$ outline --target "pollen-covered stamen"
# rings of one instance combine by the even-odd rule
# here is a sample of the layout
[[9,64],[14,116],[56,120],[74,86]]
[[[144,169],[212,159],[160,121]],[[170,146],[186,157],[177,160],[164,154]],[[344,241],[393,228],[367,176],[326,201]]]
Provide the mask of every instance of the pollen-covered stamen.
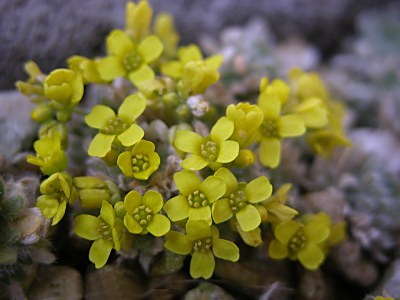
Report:
[[278,132],[277,125],[275,120],[264,120],[260,126],[261,131],[265,136],[274,137],[280,137]]
[[300,249],[305,247],[306,241],[307,240],[302,231],[303,230],[299,230],[291,239],[289,242],[288,247],[289,247],[289,251],[296,252]]
[[210,249],[212,245],[212,241],[211,237],[206,237],[208,238],[199,239],[195,241],[194,240],[193,247],[193,251],[205,252],[206,251],[210,250]]
[[148,207],[144,205],[141,205],[134,210],[133,215],[134,219],[144,228],[146,228],[152,219],[153,217],[153,211]]
[[125,56],[123,60],[123,64],[125,68],[128,72],[130,72],[136,69],[141,65],[143,61],[141,56],[135,51],[132,51]]
[[112,235],[112,230],[110,226],[107,223],[103,222],[102,223],[98,229],[98,232],[101,234],[102,238],[107,239],[105,240],[111,241],[113,240]]
[[229,203],[233,212],[236,213],[246,206],[246,195],[244,191],[242,190],[238,190],[233,193],[230,194],[229,199]]
[[209,206],[209,202],[205,194],[202,192],[198,190],[195,191],[187,196],[187,200],[190,207],[195,208],[197,208]]
[[147,155],[143,154],[137,154],[131,157],[133,158],[131,159],[132,163],[132,169],[134,172],[138,172],[146,170],[149,166],[149,159]]
[[129,125],[125,122],[119,117],[115,117],[114,119],[110,119],[106,125],[101,131],[102,133],[107,134],[114,134],[116,135],[121,133],[128,129]]
[[201,144],[200,152],[202,157],[206,160],[210,162],[215,162],[218,156],[219,149],[216,143],[212,141],[208,141]]

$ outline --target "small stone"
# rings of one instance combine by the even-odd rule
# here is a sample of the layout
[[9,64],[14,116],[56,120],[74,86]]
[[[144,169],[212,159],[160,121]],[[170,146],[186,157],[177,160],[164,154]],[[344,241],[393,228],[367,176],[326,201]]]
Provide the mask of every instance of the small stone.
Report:
[[35,281],[28,292],[28,299],[34,300],[49,299],[78,300],[83,299],[83,285],[80,273],[76,270],[68,267],[60,266],[51,266],[40,269],[38,273]]
[[211,299],[218,300],[233,300],[234,298],[223,289],[217,285],[206,282],[202,282],[204,283],[201,283],[195,288],[191,290],[187,293],[186,294],[183,299],[186,300],[207,300]]

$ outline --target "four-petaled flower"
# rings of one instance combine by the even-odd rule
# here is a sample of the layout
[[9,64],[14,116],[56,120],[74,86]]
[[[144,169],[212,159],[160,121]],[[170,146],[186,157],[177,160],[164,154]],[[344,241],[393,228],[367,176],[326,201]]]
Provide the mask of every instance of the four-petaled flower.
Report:
[[157,170],[160,164],[160,159],[159,155],[155,151],[155,146],[152,142],[145,140],[140,140],[130,151],[126,151],[120,154],[118,158],[117,163],[119,167],[124,174],[129,177],[133,177],[140,180],[147,180],[152,173]]
[[207,166],[216,169],[221,166],[222,163],[228,163],[233,161],[239,154],[239,146],[238,142],[227,139],[232,135],[234,128],[234,122],[222,116],[211,129],[210,135],[203,137],[193,131],[187,130],[181,130],[177,131],[174,141],[175,146],[178,150],[191,154],[181,162],[183,168],[191,170],[200,170]]
[[31,155],[27,155],[27,162],[35,165],[39,166],[42,173],[48,175],[65,170],[67,168],[68,160],[65,152],[63,151],[59,135],[55,134],[51,136],[46,136],[34,142],[34,148],[37,154],[36,156]]
[[185,170],[174,174],[174,180],[177,187],[181,194],[169,200],[164,204],[164,209],[172,222],[173,222],[189,218],[189,220],[203,220],[210,224],[212,223],[210,206],[217,200],[223,196],[226,190],[226,186],[223,180],[215,176],[209,176],[202,182],[193,171]]
[[52,219],[52,225],[55,225],[60,222],[65,213],[67,202],[72,203],[76,198],[77,194],[76,190],[72,185],[72,180],[70,176],[66,173],[57,172],[52,175],[40,184],[40,191],[42,195],[37,198],[36,206],[38,207],[46,218]]
[[212,210],[212,215],[215,223],[217,224],[231,219],[234,214],[242,230],[246,232],[253,230],[259,226],[261,222],[261,218],[257,208],[253,205],[267,199],[272,194],[272,186],[269,181],[265,176],[261,176],[248,183],[242,182],[238,183],[235,176],[227,168],[220,168],[215,172],[215,176],[221,178],[225,183],[227,187],[224,197],[213,203]]
[[93,156],[104,157],[111,150],[113,141],[116,139],[125,146],[131,146],[137,143],[144,135],[144,131],[135,121],[142,113],[145,109],[146,105],[146,99],[139,94],[134,94],[127,97],[119,107],[117,116],[115,113],[110,107],[103,105],[96,105],[89,114],[85,116],[85,120],[88,125],[93,128],[99,129],[100,131],[93,139],[88,150],[88,155]]
[[264,119],[259,128],[260,142],[259,154],[260,162],[265,166],[273,168],[277,167],[280,161],[281,151],[281,140],[286,137],[293,137],[302,135],[305,131],[305,127],[301,117],[295,114],[281,115],[281,111],[282,103],[286,102],[287,99],[281,98],[283,93],[281,93],[279,89],[276,93],[271,93],[266,87],[266,90],[260,94],[258,103],[264,115]]
[[121,219],[115,217],[115,213],[112,205],[103,200],[100,212],[100,216],[96,217],[92,215],[84,214],[77,216],[75,219],[74,233],[78,236],[88,240],[94,241],[89,252],[89,260],[94,263],[96,268],[100,268],[104,266],[107,261],[112,249],[120,250],[123,225]]
[[164,63],[161,67],[161,72],[177,80],[182,79],[182,84],[187,93],[191,95],[202,93],[212,84],[218,81],[219,77],[218,69],[223,61],[222,55],[214,55],[203,60],[203,56],[198,46],[192,44],[188,46],[179,48],[178,53],[179,61],[171,61]]
[[82,77],[77,73],[71,70],[67,69],[56,69],[49,74],[46,78],[44,82],[44,92],[47,98],[54,101],[63,107],[72,107],[79,103],[83,96],[84,89]]
[[306,224],[301,223],[294,220],[289,220],[279,224],[276,226],[274,231],[275,239],[270,242],[269,249],[269,255],[275,259],[281,259],[288,256],[290,259],[294,260],[298,259],[306,269],[317,269],[323,261],[325,257],[325,247],[324,243],[328,241],[331,231],[331,225],[329,217],[324,212],[316,215]]
[[130,38],[128,34],[121,30],[113,30],[107,38],[107,47],[109,54],[109,56],[98,60],[98,70],[102,79],[106,81],[110,81],[120,77],[128,77],[135,86],[142,81],[153,79],[155,76],[154,71],[147,65],[159,58],[163,50],[163,45],[159,38],[154,35],[150,35],[144,38],[140,43],[136,43]]
[[145,234],[149,232],[156,237],[164,236],[170,229],[170,223],[169,219],[160,213],[164,203],[163,199],[160,193],[150,190],[145,193],[143,197],[137,191],[132,191],[127,194],[124,201],[124,205],[127,212],[124,218],[124,223],[129,232],[136,234]]
[[201,277],[207,279],[211,277],[214,271],[215,265],[215,257],[235,262],[239,260],[239,249],[233,242],[219,238],[219,234],[218,229],[214,226],[210,227],[205,221],[191,221],[189,220],[186,225],[186,235],[182,233],[174,231],[170,231],[166,236],[165,248],[175,253],[182,255],[192,254],[190,265],[190,273],[193,278],[197,278]]

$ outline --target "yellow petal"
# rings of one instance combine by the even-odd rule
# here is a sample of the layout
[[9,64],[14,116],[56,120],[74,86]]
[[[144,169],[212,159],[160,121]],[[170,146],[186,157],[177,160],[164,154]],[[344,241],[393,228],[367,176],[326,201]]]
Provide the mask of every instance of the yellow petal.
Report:
[[134,94],[125,98],[118,110],[118,116],[119,116],[125,121],[130,123],[130,124],[134,122],[144,111],[146,107],[146,100],[144,97],[139,94]]
[[212,246],[213,252],[216,257],[234,262],[238,261],[239,259],[239,248],[232,242],[227,240],[221,239],[213,239],[213,243]]
[[213,203],[212,210],[212,216],[215,223],[218,224],[226,221],[233,217],[233,213],[231,207],[229,203],[229,199],[227,198],[223,198]]
[[136,191],[130,191],[125,197],[124,202],[124,206],[127,211],[129,214],[133,214],[134,210],[139,206],[142,204],[142,198],[140,194]]
[[189,214],[189,208],[190,208],[187,202],[187,200],[185,196],[180,195],[170,199],[165,203],[164,208],[164,209],[168,216],[170,220],[174,222],[177,221],[182,220],[187,218]]
[[276,259],[280,259],[285,258],[288,254],[286,246],[279,242],[279,241],[275,239],[271,241],[269,245],[269,251],[268,251],[271,258]]
[[155,78],[155,74],[153,70],[146,64],[142,64],[139,68],[129,73],[129,78],[134,85],[137,85],[144,81],[151,80]]
[[94,242],[91,247],[89,253],[89,260],[94,263],[96,268],[100,268],[104,266],[105,265],[107,261],[113,246],[113,243],[104,239],[99,239],[95,241]]
[[125,146],[131,146],[133,145],[142,139],[144,135],[144,131],[143,130],[140,126],[135,123],[134,123],[125,131],[117,136],[119,141]]
[[181,165],[184,169],[196,171],[196,170],[200,170],[206,167],[209,163],[209,162],[204,159],[200,156],[195,154],[191,154],[193,155],[190,155],[182,161]]
[[147,230],[153,235],[157,237],[159,237],[165,235],[170,229],[170,222],[168,218],[163,215],[159,214],[155,214],[157,215],[154,215],[150,223],[147,227]]
[[161,194],[157,192],[152,190],[148,190],[144,195],[142,201],[142,203],[151,209],[154,214],[158,213],[162,209],[164,202]]
[[158,37],[154,35],[149,35],[151,36],[148,36],[140,43],[138,47],[138,51],[146,64],[152,62],[158,58],[159,58],[162,52],[164,47],[161,41]]
[[126,214],[124,218],[124,224],[130,233],[137,234],[141,233],[143,230],[143,229],[139,223],[129,214]]
[[324,255],[322,251],[317,245],[311,244],[307,245],[305,249],[300,250],[298,254],[298,258],[305,268],[309,269],[314,270],[318,268],[323,261],[324,259]]
[[174,146],[179,150],[184,152],[191,153],[199,154],[201,145],[203,142],[203,137],[202,137],[198,134],[192,131],[188,130],[178,130],[176,133],[174,141]]
[[260,144],[259,153],[260,162],[265,166],[273,168],[277,167],[279,165],[281,153],[281,142],[278,138],[270,137],[263,137]]
[[225,183],[227,188],[226,189],[225,195],[229,195],[234,192],[237,188],[238,187],[238,183],[236,178],[229,169],[222,167],[217,170],[214,175],[222,179]]
[[246,232],[249,231],[253,230],[259,226],[261,222],[261,217],[257,209],[252,205],[247,205],[236,213],[236,217],[240,226],[241,226],[242,230]]
[[179,232],[173,231],[171,231],[166,234],[166,241],[164,245],[165,248],[177,254],[184,255],[188,254],[191,252],[193,245],[193,241],[192,241],[185,235]]
[[132,169],[132,157],[131,152],[127,151],[122,153],[118,156],[117,163],[118,166],[125,176],[129,177],[133,177],[134,175],[134,173]]
[[251,203],[257,203],[262,201],[265,200],[271,196],[272,192],[272,186],[268,179],[264,176],[260,176],[247,184],[245,189],[246,195],[247,200]]
[[210,134],[211,138],[214,142],[221,143],[221,142],[226,140],[232,135],[234,128],[234,123],[226,117],[221,117],[212,128]]
[[96,62],[98,71],[101,78],[106,81],[110,81],[115,79],[119,77],[122,77],[126,75],[126,71],[122,63],[118,58],[113,56],[111,56],[100,59]]
[[201,52],[198,46],[194,44],[191,44],[191,45],[184,47],[180,47],[178,51],[178,56],[180,60],[183,64],[185,64],[191,61],[198,61],[203,59],[202,53]]
[[239,144],[235,141],[227,140],[229,141],[222,141],[220,145],[219,153],[216,161],[220,163],[227,163],[231,162],[236,159],[239,154]]
[[196,251],[192,254],[192,258],[190,264],[190,273],[192,277],[196,279],[201,277],[205,279],[209,279],[212,275],[214,271],[215,265],[215,261],[214,256],[211,251],[200,252]]
[[89,146],[88,153],[91,156],[104,157],[111,149],[111,147],[115,137],[114,135],[107,135],[100,133],[98,133],[93,139]]
[[186,196],[192,193],[196,190],[197,190],[201,182],[197,175],[192,171],[187,170],[183,170],[174,174],[174,181],[180,193]]
[[107,37],[106,39],[107,49],[110,54],[118,55],[120,54],[127,53],[134,50],[134,45],[132,41],[128,35],[124,32],[124,31],[116,29],[118,30],[113,30]]
[[93,128],[97,129],[101,129],[105,127],[110,120],[114,120],[116,115],[114,111],[109,107],[104,105],[95,105],[89,114],[84,117],[85,121],[87,125]]
[[166,62],[161,65],[161,73],[162,73],[173,78],[178,79],[182,78],[183,74],[183,68],[181,63],[177,61],[168,61],[170,62]]
[[301,135],[305,132],[305,128],[304,123],[301,118],[300,116],[293,114],[289,115],[286,115],[279,118],[277,122],[277,129],[280,136],[285,137],[293,137]]

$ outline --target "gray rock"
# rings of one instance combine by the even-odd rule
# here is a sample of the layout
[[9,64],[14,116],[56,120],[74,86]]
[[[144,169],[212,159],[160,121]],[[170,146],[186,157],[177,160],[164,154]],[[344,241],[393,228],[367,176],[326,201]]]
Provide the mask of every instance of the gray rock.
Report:
[[24,142],[32,141],[35,134],[36,127],[31,119],[30,115],[33,105],[29,102],[28,98],[24,96],[17,91],[6,91],[0,93],[0,135],[1,139],[0,148],[0,155],[2,155],[8,160],[12,158],[17,152],[21,150],[24,145]]

